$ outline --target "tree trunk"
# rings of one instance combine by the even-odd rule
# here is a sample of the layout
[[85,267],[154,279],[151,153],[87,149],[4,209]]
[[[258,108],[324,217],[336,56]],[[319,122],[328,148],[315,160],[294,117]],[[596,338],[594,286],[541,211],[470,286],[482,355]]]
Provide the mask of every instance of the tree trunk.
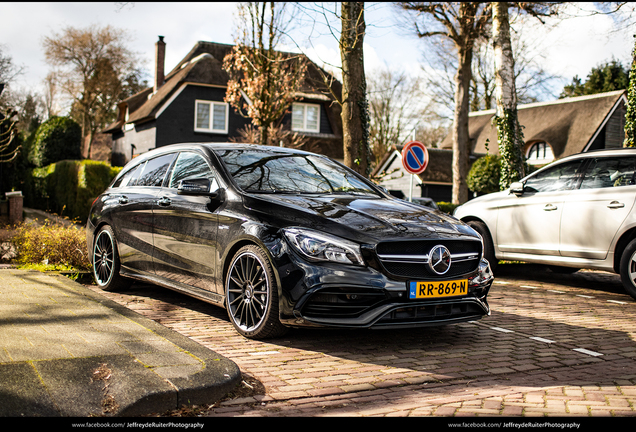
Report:
[[342,112],[344,164],[367,177],[370,170],[370,156],[368,132],[369,124],[368,103],[366,93],[366,82],[364,69],[363,42],[365,32],[364,9],[364,2],[343,2],[341,6],[342,15],[341,20],[342,28],[340,42],[343,84],[342,89]]
[[471,66],[473,53],[472,48],[472,44],[464,44],[464,47],[458,47],[458,57],[459,65],[455,79],[455,103],[453,133],[453,148],[452,171],[453,177],[452,204],[464,204],[468,199],[467,175],[469,168],[469,157],[471,150],[468,123],[470,88],[470,84],[472,76]]
[[510,30],[508,10],[509,4],[505,2],[493,2],[493,39],[495,58],[495,72],[497,113],[494,121],[497,127],[499,149],[501,158],[501,169],[500,186],[501,190],[506,189],[511,183],[520,179],[524,176],[523,135],[518,121],[516,87],[515,83],[514,60],[510,38]]

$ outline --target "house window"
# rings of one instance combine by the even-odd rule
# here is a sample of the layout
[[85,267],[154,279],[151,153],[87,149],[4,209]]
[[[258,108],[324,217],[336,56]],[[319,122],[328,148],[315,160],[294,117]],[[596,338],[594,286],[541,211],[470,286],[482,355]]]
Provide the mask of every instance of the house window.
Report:
[[533,165],[541,165],[546,164],[554,160],[554,155],[551,146],[545,142],[538,142],[531,145],[527,153],[527,160],[528,164]]
[[228,104],[220,102],[204,101],[197,100],[195,103],[195,131],[198,132],[223,133],[228,133]]
[[292,131],[313,132],[318,133],[320,130],[320,106],[316,104],[294,103],[292,106]]

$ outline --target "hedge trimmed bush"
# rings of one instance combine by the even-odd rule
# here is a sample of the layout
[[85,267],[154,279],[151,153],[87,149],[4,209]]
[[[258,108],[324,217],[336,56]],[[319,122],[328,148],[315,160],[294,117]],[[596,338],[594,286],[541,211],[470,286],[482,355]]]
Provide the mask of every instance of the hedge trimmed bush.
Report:
[[65,160],[40,168],[32,169],[32,189],[29,191],[35,199],[29,200],[31,206],[79,221],[85,222],[93,200],[106,189],[112,180],[122,168],[120,167],[112,167],[104,162],[88,160]]
[[29,161],[37,167],[43,167],[62,160],[72,159],[77,160],[82,159],[81,148],[81,142],[82,134],[80,125],[69,117],[64,117],[54,116],[42,124],[38,129],[33,143],[29,153]]

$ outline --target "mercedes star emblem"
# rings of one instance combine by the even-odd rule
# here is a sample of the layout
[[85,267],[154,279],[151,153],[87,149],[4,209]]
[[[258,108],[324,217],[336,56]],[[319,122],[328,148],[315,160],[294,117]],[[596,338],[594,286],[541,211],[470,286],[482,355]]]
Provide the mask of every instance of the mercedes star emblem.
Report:
[[451,255],[449,250],[445,246],[441,245],[437,245],[430,250],[429,256],[428,265],[431,270],[437,274],[442,275],[446,273],[449,269],[451,265]]

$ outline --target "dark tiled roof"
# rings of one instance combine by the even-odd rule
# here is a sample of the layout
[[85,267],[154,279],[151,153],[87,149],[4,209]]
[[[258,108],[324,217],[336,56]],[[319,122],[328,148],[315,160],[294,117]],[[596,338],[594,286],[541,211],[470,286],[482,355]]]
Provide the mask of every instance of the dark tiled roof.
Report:
[[[102,131],[113,133],[123,127],[125,111],[127,106],[129,114],[128,122],[142,123],[154,119],[160,109],[183,83],[198,83],[208,85],[226,86],[229,79],[228,75],[222,68],[223,59],[231,50],[233,45],[199,41],[190,51],[165,78],[164,83],[158,90],[156,94],[152,94],[153,88],[148,88],[119,103],[120,111],[118,120]],[[306,56],[292,53],[283,53],[290,56],[298,56],[308,62],[307,72],[300,90],[302,98],[311,99],[333,99],[319,72],[323,71],[327,76],[331,76],[308,59]],[[341,90],[341,84],[335,79],[333,87],[337,95]]]

